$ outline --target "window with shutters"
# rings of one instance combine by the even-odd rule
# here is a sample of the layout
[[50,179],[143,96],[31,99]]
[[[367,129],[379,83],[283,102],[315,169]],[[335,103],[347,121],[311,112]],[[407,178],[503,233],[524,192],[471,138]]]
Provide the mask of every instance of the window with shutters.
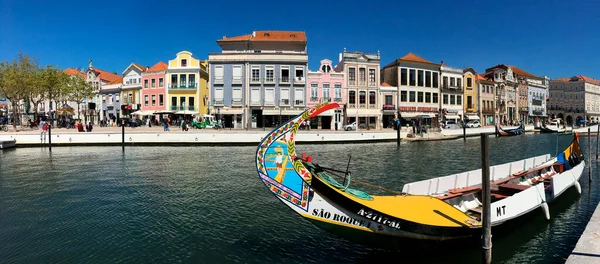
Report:
[[269,89],[265,89],[265,105],[274,105],[275,103],[275,93],[273,88],[267,88]]
[[281,104],[284,105],[289,105],[290,103],[289,101],[290,97],[290,93],[289,95],[290,90],[288,89],[282,89],[280,90],[280,94]]
[[295,105],[300,105],[300,106],[304,105],[304,89],[295,89],[294,99]]
[[232,90],[232,104],[238,106],[242,105],[242,89],[238,88]]
[[311,84],[311,88],[310,92],[311,96],[310,100],[313,101],[317,101],[318,99],[318,83],[314,82],[312,83]]
[[242,66],[240,65],[235,65],[233,66],[232,75],[232,83],[236,84],[240,84],[242,81]]
[[252,105],[261,105],[260,89],[256,88],[255,90],[254,87],[251,91],[250,100]]
[[214,77],[215,84],[216,83],[223,83],[224,75],[224,70],[222,65],[218,66],[215,66]]
[[336,83],[334,86],[334,99],[337,101],[341,101],[342,85],[340,83]]
[[328,101],[330,97],[330,84],[328,83],[323,83],[322,96],[324,99],[324,100]]
[[216,88],[215,91],[214,97],[214,101],[215,105],[223,105],[224,97],[223,99],[224,95],[223,88]]

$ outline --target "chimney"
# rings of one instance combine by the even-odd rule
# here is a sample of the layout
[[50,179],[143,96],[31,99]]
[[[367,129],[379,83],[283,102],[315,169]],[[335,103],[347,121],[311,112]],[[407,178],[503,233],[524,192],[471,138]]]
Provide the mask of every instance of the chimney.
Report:
[[442,59],[441,62],[442,66],[444,63],[444,61]]
[[341,53],[339,53],[339,58],[338,63],[342,61],[343,57],[343,54]]
[[150,70],[149,69],[149,66],[146,66],[146,71]]
[[222,39],[227,39],[227,36],[225,35],[223,35]]
[[252,37],[256,37],[256,31],[253,31],[252,36]]

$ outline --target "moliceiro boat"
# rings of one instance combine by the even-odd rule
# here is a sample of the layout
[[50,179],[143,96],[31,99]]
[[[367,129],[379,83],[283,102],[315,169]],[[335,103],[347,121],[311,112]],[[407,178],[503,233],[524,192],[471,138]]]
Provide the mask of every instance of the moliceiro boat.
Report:
[[[258,146],[256,154],[256,167],[260,179],[273,195],[298,214],[322,228],[347,238],[368,237],[379,239],[384,237],[435,240],[446,240],[470,237],[479,237],[481,233],[482,194],[480,169],[406,184],[401,192],[394,192],[378,186],[370,186],[389,191],[391,195],[374,195],[350,187],[351,183],[369,185],[353,179],[348,171],[324,167],[313,162],[312,157],[296,153],[295,138],[301,123],[324,112],[338,107],[337,103],[323,103],[286,122],[268,134]],[[585,165],[576,134],[572,143],[554,158],[548,154],[490,167],[491,191],[491,221],[494,227],[534,211],[542,212],[549,218],[549,203],[570,187],[575,186],[580,193],[582,191],[578,182]]]
[[512,129],[502,129],[499,124],[496,126],[497,132],[499,136],[511,136],[520,135],[525,133],[525,128],[523,123],[521,123],[518,128]]

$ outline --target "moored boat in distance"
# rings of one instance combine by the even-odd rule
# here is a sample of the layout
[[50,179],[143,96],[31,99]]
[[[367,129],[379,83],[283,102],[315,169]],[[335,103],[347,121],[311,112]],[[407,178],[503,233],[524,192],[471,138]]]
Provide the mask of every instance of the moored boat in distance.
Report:
[[519,126],[519,127],[512,129],[502,129],[498,123],[496,127],[497,131],[497,132],[499,136],[511,136],[520,135],[525,133],[525,127],[523,123],[522,122]]
[[[482,206],[481,169],[405,184],[401,193],[354,180],[348,170],[329,168],[314,163],[311,156],[297,155],[294,141],[300,125],[304,120],[315,117],[324,112],[338,107],[337,103],[323,103],[304,112],[269,133],[258,146],[256,154],[256,166],[259,177],[272,194],[298,214],[324,229],[344,237],[399,238],[434,240],[447,240],[480,236]],[[493,226],[499,226],[510,220],[516,219],[536,210],[545,214],[546,218],[550,217],[548,204],[570,187],[575,186],[580,193],[582,191],[578,182],[585,165],[576,133],[571,144],[554,158],[548,154],[490,167],[491,201],[491,222]],[[349,187],[352,183],[374,187],[391,193],[391,195],[375,195]]]
[[566,132],[566,126],[562,120],[563,119],[556,119],[552,120],[547,124],[542,124],[539,129],[541,133],[562,133]]

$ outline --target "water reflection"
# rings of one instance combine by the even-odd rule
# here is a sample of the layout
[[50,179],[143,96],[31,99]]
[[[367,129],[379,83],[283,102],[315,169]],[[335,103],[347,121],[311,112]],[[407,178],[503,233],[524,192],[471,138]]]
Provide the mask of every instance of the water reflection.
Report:
[[[0,240],[9,242],[0,244],[0,255],[12,262],[83,262],[87,263],[134,262],[271,263],[275,262],[298,263],[371,263],[392,258],[400,262],[413,255],[415,262],[431,263],[476,262],[480,261],[480,244],[476,239],[454,243],[398,243],[384,249],[357,244],[335,237],[296,215],[265,190],[256,173],[254,162],[255,147],[127,147],[124,154],[119,147],[54,147],[51,156],[46,148],[32,148],[3,151],[0,156]],[[331,167],[346,168],[349,154],[353,156],[350,169],[356,179],[400,191],[404,183],[475,169],[480,166],[479,138],[468,138],[465,143],[461,140],[431,142],[403,143],[398,150],[395,143],[336,145],[299,145],[297,151],[311,154],[316,162]],[[547,222],[541,214],[532,215],[527,221],[519,221],[502,230],[494,230],[493,245],[493,262],[504,263],[526,262],[535,263],[563,262],[573,248],[598,201],[599,178],[590,185],[585,170],[581,182],[583,193],[580,197],[573,188],[550,206],[551,220]],[[490,138],[491,165],[547,153],[555,153],[570,142],[571,136],[541,135],[526,135],[512,138]],[[587,138],[581,138],[581,143],[587,151]]]

